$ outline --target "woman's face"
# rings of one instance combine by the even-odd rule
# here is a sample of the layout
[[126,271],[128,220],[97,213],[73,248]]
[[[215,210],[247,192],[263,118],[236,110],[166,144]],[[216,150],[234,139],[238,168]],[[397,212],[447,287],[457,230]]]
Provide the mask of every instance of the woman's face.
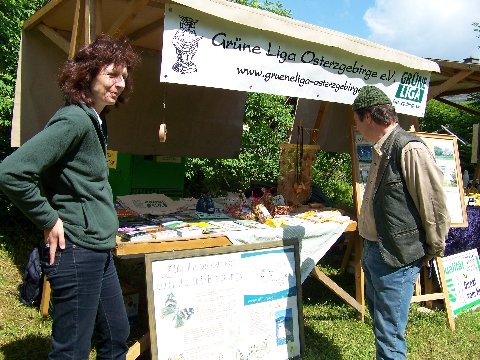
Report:
[[114,105],[125,87],[125,82],[128,76],[128,72],[126,67],[121,65],[116,66],[113,64],[103,67],[99,73],[94,79],[91,84],[91,91],[95,110],[99,113],[108,105]]

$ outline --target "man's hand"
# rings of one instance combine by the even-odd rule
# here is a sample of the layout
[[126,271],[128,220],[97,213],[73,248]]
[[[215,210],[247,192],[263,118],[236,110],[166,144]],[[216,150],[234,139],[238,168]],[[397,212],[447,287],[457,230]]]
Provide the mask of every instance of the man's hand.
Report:
[[64,249],[65,247],[64,229],[62,220],[59,217],[55,225],[51,228],[44,230],[44,239],[45,243],[49,245],[50,255],[50,265],[53,265],[57,248]]

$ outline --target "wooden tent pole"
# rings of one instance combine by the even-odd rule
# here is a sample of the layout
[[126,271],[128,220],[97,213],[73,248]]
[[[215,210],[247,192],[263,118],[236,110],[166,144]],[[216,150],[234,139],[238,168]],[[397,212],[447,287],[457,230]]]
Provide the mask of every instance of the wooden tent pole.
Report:
[[313,129],[317,132],[313,131],[310,135],[310,145],[316,144],[323,124],[326,117],[329,102],[325,101],[321,102],[321,103],[318,111],[316,120]]
[[72,31],[70,45],[70,49],[68,59],[72,59],[76,52],[77,47],[78,47],[77,43],[79,42],[80,27],[81,27],[80,17],[83,0],[76,0],[75,11]]
[[96,0],[95,5],[95,32],[96,36],[100,35],[102,32],[103,27],[102,18],[103,13],[102,0]]
[[42,23],[37,26],[37,29],[40,31],[55,44],[67,54],[69,53],[69,49],[70,45],[68,41],[63,38],[58,32]]
[[93,36],[95,33],[95,28],[96,30],[95,23],[95,0],[85,0],[84,15],[84,44],[90,44],[92,41]]

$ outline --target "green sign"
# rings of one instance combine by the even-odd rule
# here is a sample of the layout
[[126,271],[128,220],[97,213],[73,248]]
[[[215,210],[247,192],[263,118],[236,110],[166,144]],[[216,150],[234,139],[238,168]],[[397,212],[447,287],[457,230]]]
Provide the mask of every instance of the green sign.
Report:
[[443,263],[448,293],[453,313],[455,317],[462,312],[474,309],[480,305],[480,263],[477,251],[475,249],[442,258]]

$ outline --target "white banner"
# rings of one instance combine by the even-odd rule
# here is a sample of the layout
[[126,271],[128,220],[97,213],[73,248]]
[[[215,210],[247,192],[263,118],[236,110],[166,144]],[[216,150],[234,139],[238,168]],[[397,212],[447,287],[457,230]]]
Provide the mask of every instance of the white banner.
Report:
[[273,32],[252,28],[216,17],[184,6],[168,4],[166,10],[163,37],[162,59],[160,81],[165,82],[252,92],[267,93],[348,104],[352,104],[360,88],[367,84],[376,85],[386,92],[392,100],[398,113],[423,117],[426,104],[430,72],[412,69],[396,64],[355,55],[343,50],[284,36]]

